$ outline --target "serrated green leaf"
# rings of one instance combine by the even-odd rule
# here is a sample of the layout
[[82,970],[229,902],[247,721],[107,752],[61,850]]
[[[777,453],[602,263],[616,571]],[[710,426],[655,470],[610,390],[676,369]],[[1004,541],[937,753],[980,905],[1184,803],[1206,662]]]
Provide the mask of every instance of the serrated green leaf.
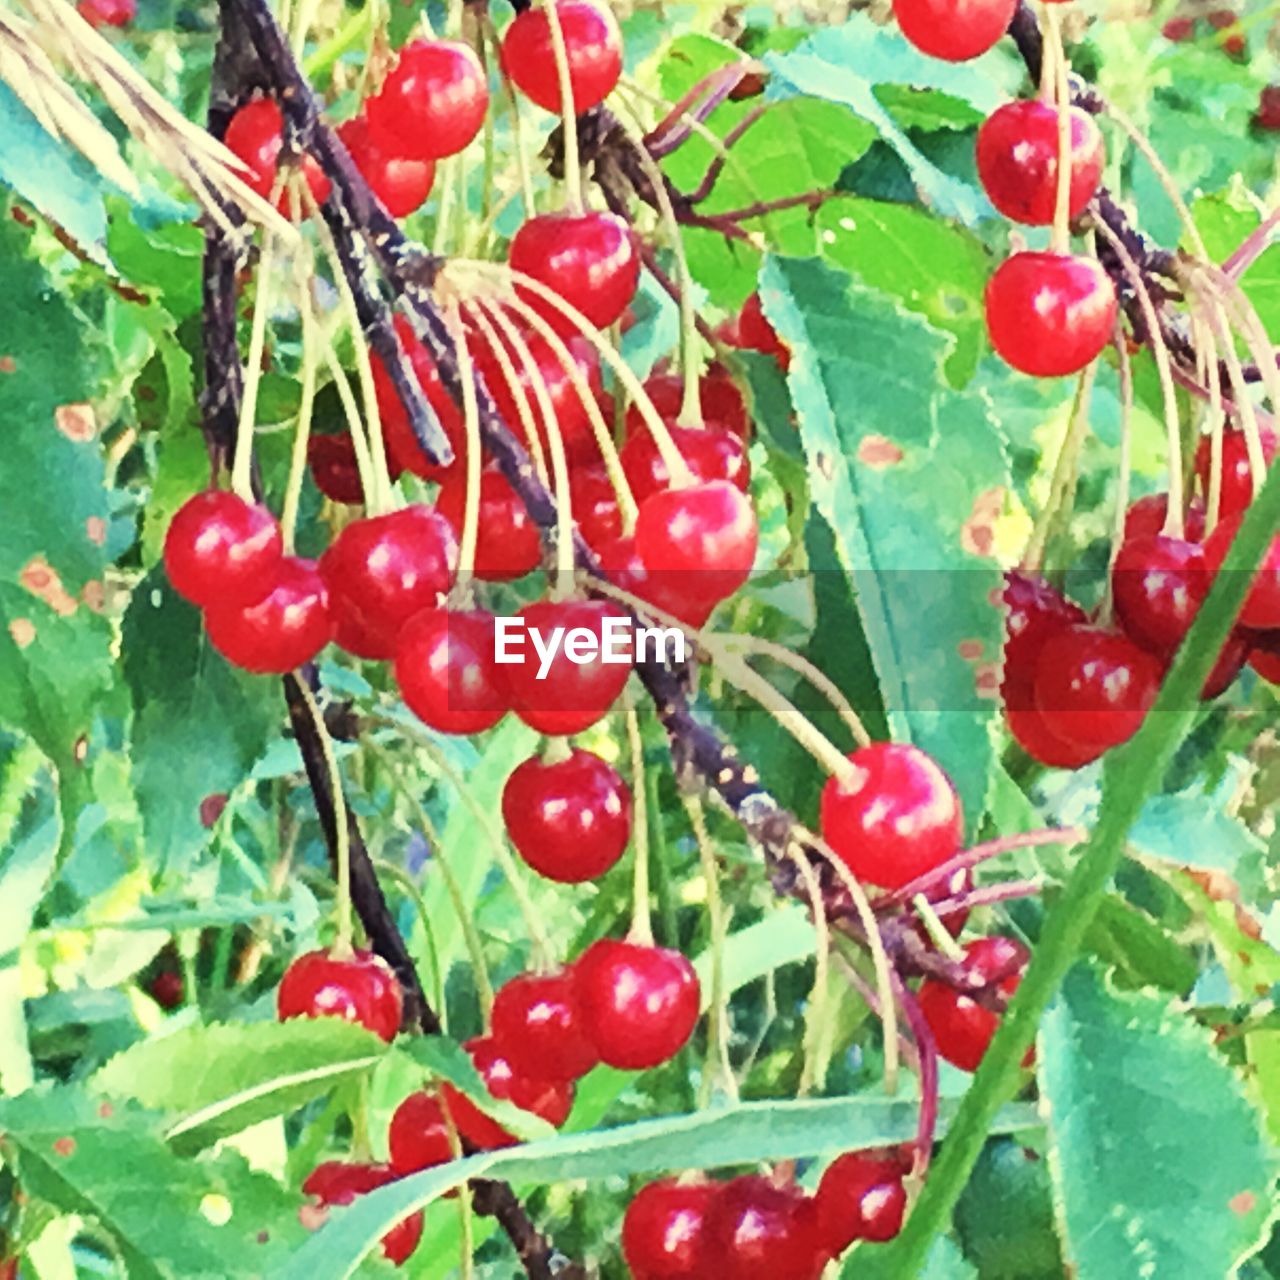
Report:
[[224,1280],[229,1276],[266,1280],[278,1275],[305,1235],[296,1217],[300,1201],[265,1175],[251,1171],[238,1154],[226,1152],[216,1160],[194,1160],[173,1155],[162,1140],[158,1118],[127,1105],[90,1098],[77,1088],[61,1087],[0,1101],[0,1146],[15,1164],[26,1194],[86,1220],[92,1233],[101,1232],[120,1255],[130,1280]]
[[90,381],[84,364],[85,336],[77,317],[37,264],[25,257],[24,232],[8,220],[0,228],[0,287],[6,302],[0,310],[0,419],[5,423],[4,464],[0,469],[0,509],[5,515],[5,536],[0,542],[0,722],[27,732],[59,768],[64,790],[73,788],[77,742],[88,733],[95,702],[111,682],[110,626],[95,609],[101,607],[109,514],[93,410],[86,402]]
[[333,1017],[282,1022],[191,1026],[164,1038],[145,1040],[109,1061],[91,1080],[95,1090],[107,1096],[134,1099],[150,1109],[173,1115],[165,1135],[178,1151],[193,1152],[270,1117],[286,1114],[351,1078],[373,1069],[386,1051],[386,1043],[367,1029]]
[[920,313],[936,328],[955,336],[956,345],[946,362],[947,375],[955,387],[970,381],[986,344],[982,294],[990,268],[989,254],[971,234],[913,207],[872,200],[847,198],[830,202],[819,209],[816,220],[822,255],[844,268],[868,286],[898,298],[907,309]]
[[1265,852],[1265,845],[1230,809],[1240,793],[1241,773],[1235,768],[1228,770],[1211,792],[1195,787],[1182,792],[1153,796],[1146,804],[1129,837],[1131,845],[1148,855],[1182,866],[1236,873],[1242,858]]
[[915,742],[938,759],[956,783],[971,824],[982,814],[993,753],[988,731],[994,705],[988,687],[1001,646],[1002,618],[992,602],[1001,578],[985,541],[1009,478],[1000,440],[981,398],[948,390],[939,373],[950,341],[922,320],[821,262],[772,258],[763,273],[761,293],[767,315],[793,352],[789,381],[808,463],[812,497],[835,534],[839,563],[814,569],[849,572],[894,736]]
[[1113,1280],[1119,1276],[1157,1275],[1162,1280],[1203,1280],[1207,1276],[1225,1276],[1260,1243],[1272,1211],[1272,1186],[1277,1169],[1263,1135],[1260,1115],[1246,1098],[1241,1081],[1214,1048],[1208,1033],[1151,995],[1123,995],[1109,988],[1096,969],[1079,964],[1069,974],[1041,1026],[1039,1070],[1051,1141],[1050,1165],[1061,1207],[1065,1250],[1079,1280]]
[[[198,611],[171,590],[162,568],[157,567],[136,589],[123,623],[123,669],[137,708],[132,738],[136,793],[149,847],[162,856],[165,875],[179,877],[209,837],[199,815],[201,801],[211,794],[228,793],[241,783],[282,723],[283,713],[278,684],[234,670],[208,643]],[[191,725],[200,725],[199,750],[191,749]]]
[[67,142],[52,137],[6,83],[0,82],[0,180],[69,234],[75,240],[100,258],[100,244],[107,227],[103,196],[104,188],[110,190],[93,165]]
[[[833,1155],[847,1150],[903,1142],[915,1132],[916,1104],[869,1094],[858,1098],[750,1103],[690,1115],[643,1121],[614,1129],[575,1134],[472,1157],[404,1179],[362,1198],[350,1210],[336,1215],[289,1263],[277,1280],[345,1280],[391,1225],[464,1181],[480,1176],[516,1181],[553,1182],[635,1175],[673,1169],[697,1169]],[[1034,1106],[1019,1103],[1005,1108],[994,1127],[998,1133],[1034,1129],[1039,1123]],[[943,1101],[940,1127],[943,1131],[954,1104]]]

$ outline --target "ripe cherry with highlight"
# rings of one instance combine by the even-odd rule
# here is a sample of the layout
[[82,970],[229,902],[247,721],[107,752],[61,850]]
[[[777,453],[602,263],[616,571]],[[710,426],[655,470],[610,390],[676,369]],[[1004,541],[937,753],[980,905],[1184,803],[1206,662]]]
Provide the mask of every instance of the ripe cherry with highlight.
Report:
[[357,950],[345,958],[325,950],[316,950],[297,957],[287,969],[277,993],[277,1010],[281,1022],[296,1017],[335,1017],[363,1025],[387,1042],[393,1041],[400,1028],[403,1009],[403,998],[400,983],[387,963],[370,951]]
[[163,556],[167,575],[177,593],[201,607],[251,605],[261,600],[275,585],[282,554],[281,532],[273,515],[262,505],[248,502],[233,493],[211,490],[194,495],[179,508],[166,531]]
[[[622,43],[619,29],[610,9],[591,0],[557,0],[556,9],[566,49],[574,111],[578,115],[601,102],[615,87],[622,71]],[[555,49],[546,13],[539,7],[531,7],[518,14],[503,36],[500,52],[501,66],[508,77],[528,98],[547,111],[560,113],[562,100]]]

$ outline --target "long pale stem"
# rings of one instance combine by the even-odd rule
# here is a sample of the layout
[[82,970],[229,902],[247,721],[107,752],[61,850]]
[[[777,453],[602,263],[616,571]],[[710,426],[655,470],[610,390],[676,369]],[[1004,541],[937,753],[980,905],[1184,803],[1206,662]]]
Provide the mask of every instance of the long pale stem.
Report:
[[258,394],[261,380],[267,321],[271,307],[274,271],[277,246],[275,235],[269,230],[265,230],[257,275],[257,286],[234,454],[232,470],[232,488],[245,501],[253,501],[252,476],[252,453]]
[[454,345],[462,391],[466,456],[465,465],[465,488],[462,527],[459,542],[457,585],[460,592],[465,593],[473,573],[478,537],[483,455],[473,365],[459,311],[456,306],[450,306],[445,316]]
[[631,786],[633,797],[633,822],[632,841],[634,846],[632,923],[628,935],[630,941],[646,946],[654,946],[651,910],[649,864],[650,852],[643,744],[635,703],[624,689],[623,700],[627,739],[630,753]]
[[309,281],[302,279],[298,289],[302,351],[300,403],[292,450],[288,480],[281,518],[282,539],[287,553],[293,553],[300,498],[306,469],[316,387],[318,359],[317,344],[318,337]]
[[559,86],[563,139],[563,155],[566,203],[568,211],[573,214],[581,213],[583,208],[582,184],[571,68],[556,0],[543,0],[541,7],[546,16]]

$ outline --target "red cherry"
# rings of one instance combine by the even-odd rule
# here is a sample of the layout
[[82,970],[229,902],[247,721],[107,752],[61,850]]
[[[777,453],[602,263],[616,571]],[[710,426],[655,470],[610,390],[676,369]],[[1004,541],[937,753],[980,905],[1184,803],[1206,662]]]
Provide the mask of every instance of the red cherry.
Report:
[[[703,424],[708,429],[728,432],[745,440],[750,435],[750,419],[743,395],[732,375],[721,364],[711,364],[700,379],[699,394]],[[657,412],[664,420],[674,424],[683,406],[684,375],[673,373],[656,373],[645,381],[644,388]],[[626,423],[627,435],[648,434],[644,418],[635,404],[628,408]]]
[[[920,1010],[934,1035],[940,1056],[967,1072],[976,1070],[1000,1023],[1000,1014],[979,1004],[971,997],[936,979],[925,979],[918,994]],[[976,940],[965,947],[965,964],[969,972],[989,986],[994,983],[998,992],[1008,999],[1016,991],[1029,958],[1028,949],[1015,939],[997,935]],[[1035,1053],[1029,1049],[1022,1065],[1029,1066]]]
[[669,1179],[649,1184],[640,1190],[627,1207],[622,1226],[622,1249],[633,1280],[704,1280],[711,1270],[704,1253],[706,1216],[719,1187],[712,1182],[680,1183]]
[[1203,548],[1194,542],[1157,535],[1125,540],[1117,554],[1112,571],[1113,598],[1120,621],[1129,637],[1155,653],[1167,654],[1178,648],[1212,583]]
[[[1219,513],[1221,519],[1241,513],[1252,501],[1254,493],[1246,439],[1243,431],[1230,430],[1223,433],[1221,463],[1221,491]],[[1207,505],[1212,467],[1212,436],[1203,436],[1198,443],[1195,458],[1195,470],[1199,481],[1201,493]],[[1269,463],[1274,459],[1277,449],[1277,440],[1273,431],[1265,426],[1260,428],[1260,441],[1265,460]]]
[[183,1004],[185,999],[185,985],[182,975],[172,970],[163,970],[152,979],[148,989],[153,999],[165,1010],[171,1010]]
[[1046,725],[1043,716],[1033,707],[1016,708],[1006,707],[1006,718],[1010,733],[1018,744],[1032,759],[1050,767],[1076,769],[1096,759],[1104,752],[1105,748],[1086,746],[1071,742],[1054,734]]
[[645,1070],[670,1060],[688,1041],[699,1017],[700,985],[690,962],[679,951],[605,939],[593,943],[574,965],[575,982],[580,1004],[601,1060],[608,1065],[623,1070]]
[[371,354],[375,395],[389,462],[421,478],[442,480],[463,470],[458,464],[465,454],[465,430],[462,412],[445,389],[437,367],[426,347],[419,341],[407,320],[398,315],[394,322],[396,331],[421,388],[454,452],[455,462],[448,467],[440,467],[428,461],[383,363],[376,354]]
[[137,7],[136,0],[80,0],[76,7],[78,12],[92,27],[99,28],[105,26],[120,28],[127,26],[135,20]]
[[537,756],[525,760],[509,775],[502,795],[502,812],[510,839],[525,862],[540,874],[559,883],[581,883],[601,876],[619,860],[630,838],[632,799],[628,785],[610,765],[589,750],[574,748],[567,759],[548,762]]
[[649,572],[641,559],[633,537],[622,537],[606,545],[598,551],[604,576],[617,587],[694,628],[702,628],[719,602],[705,595],[689,594],[684,590],[688,585],[683,576]]
[[[244,105],[235,112],[228,125],[225,136],[225,144],[247,167],[249,173],[241,175],[248,186],[264,199],[270,197],[277,183],[277,163],[282,144],[283,117],[279,105],[271,98],[259,98]],[[314,158],[307,154],[302,159],[302,170],[308,187],[315,202],[322,205],[332,189],[330,181]],[[277,202],[280,212],[291,213],[291,204],[287,192],[282,191]]]
[[372,139],[386,155],[422,161],[432,161],[459,153],[477,136],[487,113],[489,96],[485,72],[474,50],[460,42],[420,39],[403,46],[378,95],[368,101],[365,107]]
[[[746,447],[740,437],[715,428],[682,428],[668,421],[668,431],[696,481],[727,480],[745,494],[750,484],[750,464]],[[654,493],[668,488],[671,482],[666,463],[652,434],[646,428],[630,436],[620,452],[622,466],[636,502],[641,505]]]
[[790,350],[781,340],[765,315],[759,293],[755,292],[750,295],[744,303],[738,315],[731,323],[724,335],[727,344],[740,349],[751,350],[773,357],[784,372],[788,370],[791,356]]
[[[979,179],[995,207],[1009,219],[1029,225],[1050,225],[1055,217],[1059,145],[1057,108],[1039,100],[1021,100],[1003,104],[982,125],[977,135],[976,156]],[[1104,162],[1102,135],[1092,117],[1078,108],[1071,108],[1070,119],[1072,159],[1069,214],[1073,219],[1083,211],[1098,187]]]
[[[542,545],[539,529],[530,516],[525,505],[496,464],[491,464],[482,472],[481,479],[474,575],[484,581],[507,581],[522,577],[540,564],[542,559]],[[454,475],[442,488],[437,501],[437,509],[460,538],[464,514],[466,486],[464,475]]]
[[1209,701],[1219,696],[1233,684],[1249,657],[1250,651],[1250,640],[1236,632],[1227,639],[1202,687],[1200,696],[1202,700]]
[[[308,441],[308,463],[315,486],[331,501],[348,505],[358,505],[365,502],[353,443],[348,433],[325,435],[312,435]],[[398,479],[403,470],[394,459],[387,457],[391,481]]]
[[1068,627],[1045,642],[1037,662],[1033,685],[1034,705],[1049,733],[1085,748],[1106,749],[1128,739],[1138,728],[1154,700],[1162,677],[1161,662],[1118,632],[1081,624]]
[[1275,649],[1258,647],[1252,650],[1248,659],[1249,664],[1260,677],[1270,683],[1280,685],[1280,646]]
[[277,1011],[281,1022],[297,1017],[334,1017],[361,1024],[389,1043],[394,1039],[400,1028],[403,1009],[402,991],[398,980],[388,964],[371,951],[357,950],[348,958],[341,958],[325,950],[316,950],[297,957],[286,970],[277,993]]
[[554,642],[557,628],[562,629],[558,646],[546,662],[538,655],[532,634],[521,635],[506,648],[512,656],[504,664],[502,652],[497,655],[510,691],[513,710],[527,725],[549,736],[567,736],[581,732],[604,717],[623,690],[631,670],[630,617],[602,601],[546,600],[527,605],[520,613],[526,633],[537,632],[548,647]]
[[[1238,619],[1240,625],[1259,630],[1269,630],[1280,626],[1280,536],[1277,536],[1270,544],[1255,575]],[[1219,572],[1242,521],[1242,516],[1233,516],[1220,522],[1205,542],[1205,555],[1210,573],[1215,575]]]
[[[598,328],[605,329],[621,316],[633,297],[639,280],[640,261],[631,229],[619,216],[605,212],[543,214],[528,219],[514,234],[507,258],[512,269],[530,276],[551,290]],[[516,289],[523,299],[562,335],[577,333],[575,324],[531,290]]]
[[209,605],[205,614],[206,631],[213,646],[230,662],[245,670],[261,674],[284,674],[310,661],[332,639],[333,625],[326,586],[314,562],[294,557],[282,557],[277,567],[274,587],[258,602],[249,606]]
[[450,1162],[454,1157],[453,1141],[448,1121],[438,1097],[432,1092],[420,1091],[408,1095],[394,1111],[389,1127],[388,1140],[391,1166],[398,1175],[405,1175]]
[[963,834],[963,817],[958,797],[946,773],[929,755],[912,745],[880,742],[859,749],[848,756],[854,770],[848,779],[828,778],[821,797],[821,831],[832,849],[859,879],[886,889],[896,889],[943,864],[959,850]]
[[[359,1196],[393,1182],[400,1174],[389,1165],[360,1164],[330,1161],[319,1164],[302,1184],[303,1193],[315,1197],[321,1206],[348,1206]],[[395,1264],[400,1266],[412,1255],[420,1240],[423,1228],[423,1213],[416,1211],[401,1221],[382,1237],[383,1254]]]
[[[574,1092],[572,1083],[527,1076],[517,1071],[493,1037],[479,1037],[469,1041],[464,1045],[487,1089],[495,1099],[508,1101],[558,1127],[565,1122],[572,1107]],[[518,1140],[456,1089],[445,1083],[443,1091],[450,1115],[458,1131],[467,1142],[483,1151],[516,1145]]]
[[1079,372],[1101,353],[1113,335],[1118,304],[1113,284],[1097,259],[1047,252],[1021,252],[1005,260],[989,280],[984,297],[987,325],[993,348],[1015,369],[1034,376],[1058,376]]
[[382,515],[354,521],[346,526],[320,559],[320,570],[329,592],[330,608],[335,620],[336,640],[344,649],[366,659],[380,660],[394,657],[399,630],[414,614],[434,606],[451,585],[456,570],[458,549],[450,523],[431,507],[418,504]]
[[[622,45],[620,32],[610,10],[587,0],[557,0],[556,7],[567,55],[574,112],[578,115],[601,102],[615,88],[622,70]],[[560,113],[562,102],[557,62],[548,19],[542,8],[529,8],[518,14],[503,36],[500,52],[501,67],[506,75],[528,98],[549,112]]]
[[572,513],[584,540],[599,554],[601,549],[621,536],[622,522],[617,497],[605,466],[601,464],[575,467],[570,474],[570,501]]
[[251,605],[261,600],[274,585],[282,556],[281,532],[273,515],[262,504],[251,504],[231,492],[211,490],[194,495],[179,508],[165,533],[164,558],[166,573],[175,590],[186,599],[202,607],[213,605]]
[[[1280,131],[1280,85],[1273,84],[1263,88],[1260,93],[1258,108],[1253,117],[1253,123],[1260,129],[1268,131]],[[1168,24],[1166,24],[1166,36]]]
[[384,150],[374,142],[367,119],[357,117],[340,125],[337,132],[355,164],[371,189],[393,217],[402,219],[417,210],[426,200],[434,183],[435,167],[431,160],[407,158]]
[[1177,43],[1185,42],[1194,38],[1196,23],[1194,18],[1189,16],[1177,16],[1168,20],[1162,28],[1162,34],[1167,40]]
[[902,1180],[911,1163],[895,1150],[848,1153],[837,1158],[824,1172],[816,1194],[819,1228],[824,1245],[832,1254],[840,1255],[857,1239],[885,1242],[898,1234],[905,1214],[906,1198]]
[[421,611],[400,629],[395,656],[395,676],[405,703],[427,726],[447,734],[477,734],[497,724],[508,708],[505,688],[494,658],[494,619],[484,610],[461,611],[431,608]]
[[797,1187],[777,1187],[765,1177],[750,1175],[736,1178],[720,1187],[707,1210],[705,1224],[706,1256],[716,1260],[716,1274],[726,1280],[818,1280],[828,1257],[820,1242],[817,1221],[812,1204]]
[[514,1070],[560,1080],[578,1080],[598,1063],[598,1055],[588,1034],[571,973],[562,973],[546,975],[523,974],[507,982],[496,995],[492,1011],[492,1031]]
[[[1157,536],[1163,533],[1168,511],[1168,495],[1163,493],[1157,493],[1139,499],[1130,505],[1126,513],[1123,537],[1128,540],[1146,536]],[[1193,542],[1202,542],[1204,535],[1205,519],[1203,506],[1197,498],[1189,503],[1184,519],[1184,535]]]
[[965,0],[958,5],[952,0],[894,0],[893,9],[902,33],[911,44],[930,56],[953,62],[969,60],[987,51],[1004,35],[1017,7],[1017,0]]
[[713,480],[651,494],[640,508],[635,530],[635,547],[648,573],[664,580],[663,590],[687,599],[725,600],[747,581],[755,557],[758,541],[758,526],[752,501],[729,481]]
[[[523,334],[523,338],[546,391],[567,457],[572,460],[599,455],[586,408],[563,365],[547,341],[538,335]],[[486,341],[473,337],[472,350],[476,368],[480,372],[502,418],[524,444],[527,440],[517,404],[517,397],[495,353]],[[519,386],[524,390],[545,458],[550,456],[548,432],[522,356],[516,354],[506,336],[501,341]],[[581,376],[594,396],[600,392],[600,370],[594,354],[582,338],[574,337],[565,342]]]

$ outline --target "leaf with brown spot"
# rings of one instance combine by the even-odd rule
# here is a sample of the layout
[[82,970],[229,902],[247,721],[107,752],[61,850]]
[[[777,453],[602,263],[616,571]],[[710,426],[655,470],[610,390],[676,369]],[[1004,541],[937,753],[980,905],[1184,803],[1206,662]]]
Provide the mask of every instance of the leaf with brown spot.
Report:
[[97,432],[96,420],[92,406],[86,403],[60,405],[55,411],[55,423],[59,431],[70,440],[79,443],[86,443],[95,439]]

